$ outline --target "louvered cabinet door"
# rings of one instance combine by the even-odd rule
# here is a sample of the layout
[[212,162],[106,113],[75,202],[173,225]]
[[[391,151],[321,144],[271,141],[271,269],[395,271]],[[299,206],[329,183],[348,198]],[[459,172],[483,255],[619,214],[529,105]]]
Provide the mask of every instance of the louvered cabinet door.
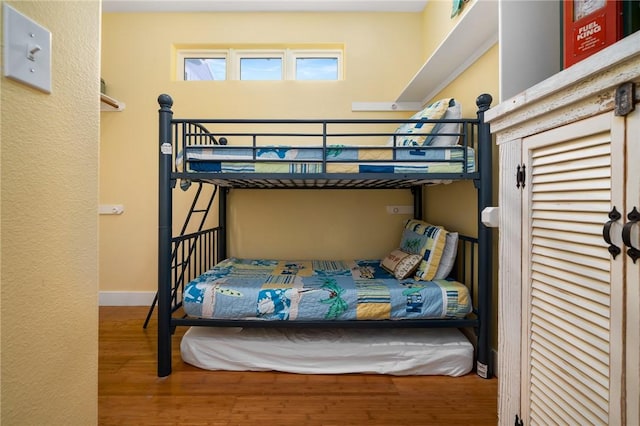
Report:
[[522,417],[526,425],[613,425],[622,423],[621,402],[623,359],[623,308],[624,294],[622,261],[612,259],[603,236],[603,227],[613,206],[621,210],[624,197],[624,138],[617,133],[624,130],[624,119],[607,113],[528,137],[523,139],[523,160],[527,178],[522,199],[523,222],[522,355]]
[[[627,350],[625,375],[626,383],[626,425],[640,425],[640,259],[632,260],[638,253],[631,253],[624,241],[621,247],[624,253],[623,258],[626,263],[626,275],[627,321],[626,346]],[[634,223],[628,218],[629,214],[640,210],[640,105],[636,105],[635,110],[626,117],[626,144],[627,166],[625,175],[626,179],[626,209],[622,212],[624,222],[629,232],[629,241],[634,249],[640,250],[640,223]]]

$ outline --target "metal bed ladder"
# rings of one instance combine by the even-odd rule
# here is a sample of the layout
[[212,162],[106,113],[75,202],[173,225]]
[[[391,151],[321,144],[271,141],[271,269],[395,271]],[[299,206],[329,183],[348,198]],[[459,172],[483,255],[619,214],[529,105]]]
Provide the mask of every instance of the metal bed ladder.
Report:
[[[201,219],[197,231],[198,232],[202,231],[207,217],[214,200],[217,193],[218,187],[214,185],[209,199],[205,208],[198,208],[198,201],[202,193],[203,186],[203,182],[198,182],[198,188],[180,233],[180,236],[184,236],[188,228],[194,214],[201,214]],[[172,254],[172,267],[178,268],[182,265],[181,272],[173,284],[171,294],[171,299],[177,301],[178,292],[184,284],[184,272],[187,267],[183,262],[189,262],[190,256],[196,247],[197,240],[193,240],[189,248],[187,257],[183,259],[180,264],[175,264],[177,255],[181,242],[174,246]],[[158,301],[158,292],[156,291],[154,298],[144,322],[143,328],[146,329],[156,306]]]

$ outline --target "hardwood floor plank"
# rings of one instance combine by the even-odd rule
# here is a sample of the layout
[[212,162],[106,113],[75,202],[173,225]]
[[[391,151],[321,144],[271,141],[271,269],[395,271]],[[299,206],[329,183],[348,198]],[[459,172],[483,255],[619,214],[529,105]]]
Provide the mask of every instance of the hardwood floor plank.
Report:
[[178,329],[173,338],[173,373],[164,379],[156,376],[156,329],[154,318],[146,331],[141,328],[147,307],[100,307],[99,398],[99,425],[137,425],[224,426],[268,424],[279,426],[344,426],[445,425],[458,424],[483,426],[497,424],[497,379],[485,380],[472,373],[462,377],[428,376],[396,376],[357,374],[335,375],[307,375],[272,372],[243,372],[205,371],[181,362],[179,342],[186,329]]

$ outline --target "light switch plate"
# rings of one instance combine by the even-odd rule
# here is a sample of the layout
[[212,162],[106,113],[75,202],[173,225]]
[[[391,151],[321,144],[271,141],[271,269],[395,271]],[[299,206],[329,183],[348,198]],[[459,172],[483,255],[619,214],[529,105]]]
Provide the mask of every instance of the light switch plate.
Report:
[[51,32],[5,3],[4,4],[3,14],[4,20],[3,25],[4,55],[3,59],[4,65],[4,75],[15,80],[26,84],[47,93],[51,93]]

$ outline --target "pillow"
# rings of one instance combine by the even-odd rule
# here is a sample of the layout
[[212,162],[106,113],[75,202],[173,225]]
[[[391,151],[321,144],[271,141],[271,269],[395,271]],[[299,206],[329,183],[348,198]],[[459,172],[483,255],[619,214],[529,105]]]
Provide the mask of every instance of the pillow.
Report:
[[[445,123],[440,122],[435,124],[432,131],[433,133],[427,136],[424,142],[424,145],[437,147],[446,146],[452,146],[458,143],[460,136],[461,122]],[[442,119],[461,119],[462,115],[460,104],[454,99],[452,99]],[[447,135],[447,133],[453,133],[456,135]]]
[[448,277],[454,265],[457,253],[458,243],[458,232],[447,232],[444,250],[436,273],[433,279],[444,279]]
[[[395,130],[396,134],[414,133],[418,132],[421,134],[415,134],[390,136],[387,145],[394,146],[394,138],[395,136],[396,146],[421,146],[427,137],[424,133],[430,133],[437,123],[432,123],[418,122],[416,123],[404,123]],[[437,120],[443,118],[448,109],[451,98],[446,98],[435,102],[413,115],[410,120]]]
[[422,256],[424,254],[423,250],[426,246],[428,242],[429,237],[423,234],[418,233],[411,229],[404,228],[401,239],[400,246],[400,250],[412,254],[418,254]]
[[384,258],[381,263],[382,267],[394,275],[396,279],[401,280],[406,278],[412,274],[416,270],[422,259],[421,255],[407,253],[399,249],[395,249]]
[[425,222],[418,220],[412,219],[407,222],[403,231],[400,247],[400,249],[408,253],[421,255],[421,260],[415,275],[415,279],[429,281],[434,279],[441,260],[445,245],[447,232],[444,228],[431,225]]

